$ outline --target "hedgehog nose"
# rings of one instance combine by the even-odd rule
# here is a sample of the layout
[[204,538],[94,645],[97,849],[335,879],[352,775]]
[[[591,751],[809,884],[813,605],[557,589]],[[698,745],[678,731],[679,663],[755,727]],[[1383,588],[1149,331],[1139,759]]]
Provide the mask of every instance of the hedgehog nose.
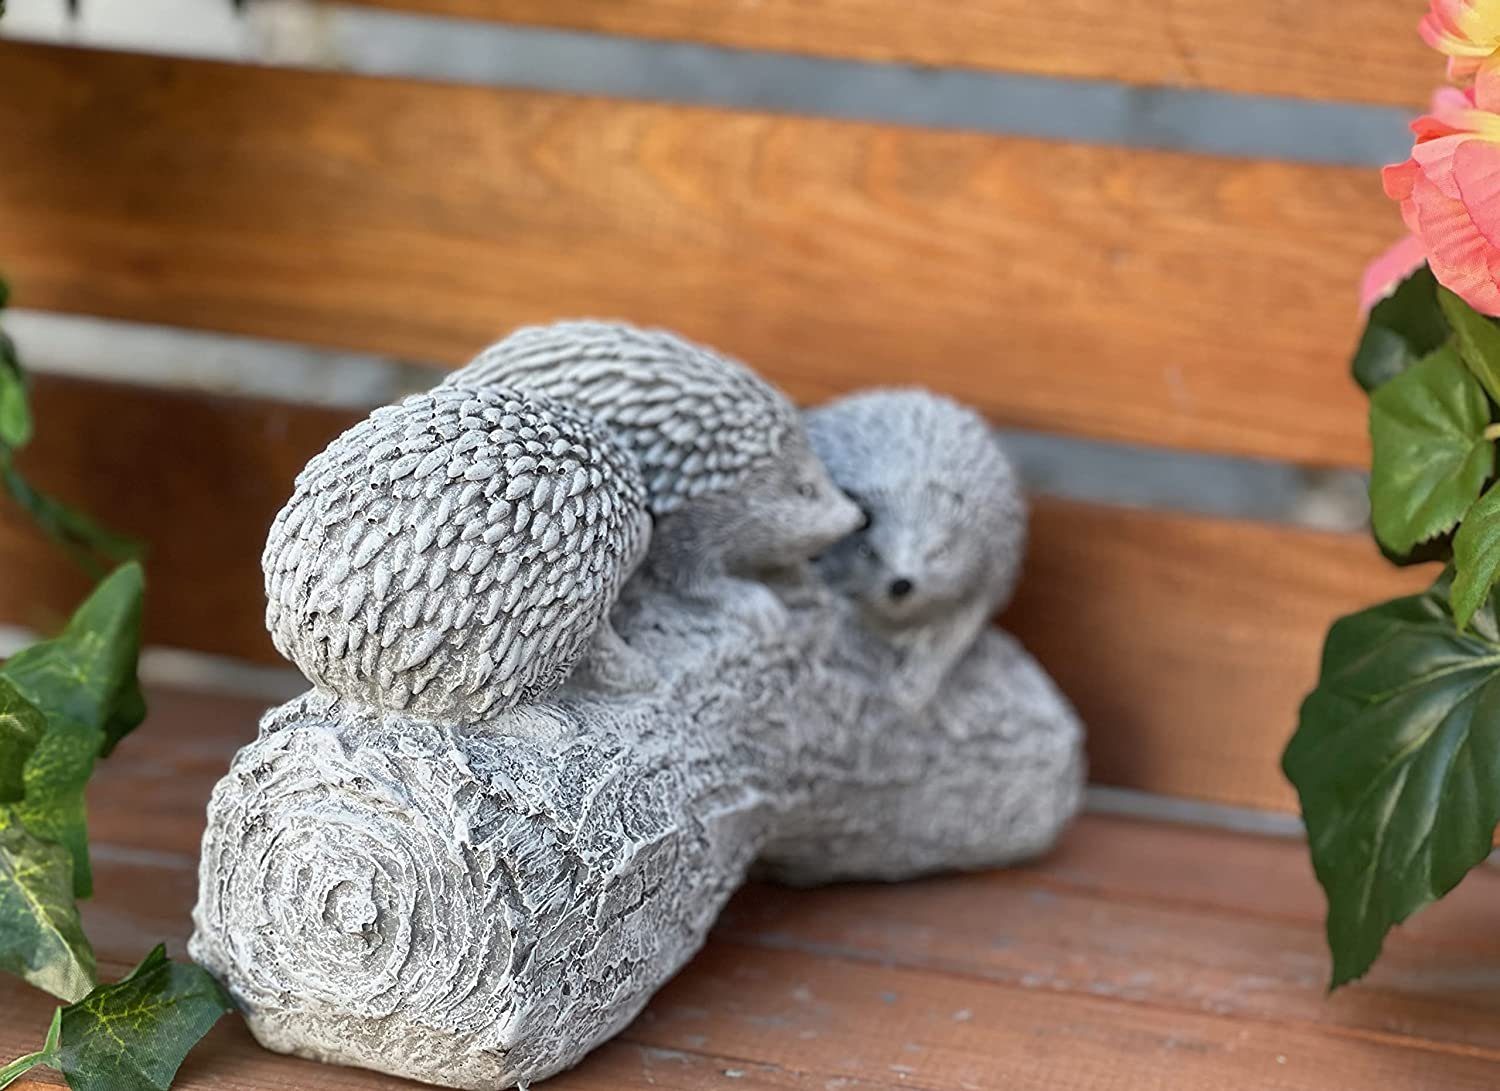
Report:
[[904,598],[914,589],[914,585],[912,581],[904,577],[900,577],[893,580],[890,584],[888,589],[890,597],[898,600]]

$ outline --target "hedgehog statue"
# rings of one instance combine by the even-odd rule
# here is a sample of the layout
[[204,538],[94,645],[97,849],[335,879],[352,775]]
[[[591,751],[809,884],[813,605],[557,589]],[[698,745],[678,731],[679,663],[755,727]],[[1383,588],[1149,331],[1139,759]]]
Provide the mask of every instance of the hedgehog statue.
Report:
[[[605,431],[579,413],[533,393],[441,387],[376,410],[308,463],[270,531],[263,558],[268,603],[267,623],[276,647],[321,689],[364,704],[452,723],[491,716],[556,689],[591,645],[599,659],[630,658],[607,620],[622,585],[642,559],[650,537],[644,485],[635,462]],[[630,678],[633,664],[614,672]]]
[[[783,395],[738,362],[666,332],[640,329],[621,323],[570,321],[518,330],[448,377],[446,384],[480,389],[495,385],[546,395],[587,413],[611,431],[640,464],[647,489],[647,506],[655,520],[650,566],[685,591],[704,597],[727,576],[745,588],[749,580],[790,573],[858,526],[863,514],[834,484],[810,446],[797,411]],[[763,587],[752,587],[752,600],[774,614],[778,608]]]
[[1026,534],[1027,512],[1014,470],[980,415],[948,399],[921,390],[878,390],[856,394],[806,413],[810,441],[840,487],[865,509],[867,525],[819,559],[819,570],[831,586],[855,602],[869,631],[901,652],[904,679],[891,690],[916,709],[925,706],[1011,593],[1018,578]]

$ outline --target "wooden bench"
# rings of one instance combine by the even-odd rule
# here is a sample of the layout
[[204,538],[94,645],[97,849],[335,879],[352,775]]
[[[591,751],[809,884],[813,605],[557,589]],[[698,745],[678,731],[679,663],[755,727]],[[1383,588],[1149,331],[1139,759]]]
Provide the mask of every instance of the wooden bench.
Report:
[[[666,325],[748,359],[802,400],[863,386],[919,382],[978,405],[998,423],[1076,436],[1325,466],[1360,467],[1368,457],[1361,401],[1342,367],[1355,333],[1351,299],[1361,265],[1400,231],[1373,170],[1189,154],[0,42],[0,257],[21,306],[244,334],[455,365],[514,324],[585,313]],[[1490,1088],[1500,1082],[1500,878],[1487,871],[1397,934],[1368,982],[1327,999],[1320,896],[1298,841],[1093,813],[1043,862],[1011,872],[809,892],[752,887],[735,900],[708,948],[626,1033],[549,1088],[963,1088]],[[1331,617],[1427,581],[1386,568],[1365,537],[1039,498],[1027,583],[1004,621],[1050,668],[1087,720],[1094,781],[1169,797],[1285,812],[1295,803],[1276,766]],[[365,0],[375,7],[747,48],[1402,106],[1419,104],[1440,68],[1411,33],[1417,6],[1384,0],[1040,4],[1025,0],[926,5],[899,0]],[[266,526],[300,465],[357,415],[350,411],[44,376],[35,383],[39,433],[25,463],[39,483],[149,542],[148,640],[253,661],[276,662],[264,630],[258,558]],[[107,977],[124,970],[162,937],[184,949],[206,796],[236,748],[252,737],[260,703],[158,687],[147,726],[102,767],[90,795],[99,895],[85,913]],[[177,1086],[255,1091],[413,1086],[270,1055],[228,1020],[189,1061]],[[0,620],[47,626],[85,590],[70,564],[17,517],[0,523]],[[50,1002],[8,979],[0,985],[0,1054],[18,1055],[41,1042]]]

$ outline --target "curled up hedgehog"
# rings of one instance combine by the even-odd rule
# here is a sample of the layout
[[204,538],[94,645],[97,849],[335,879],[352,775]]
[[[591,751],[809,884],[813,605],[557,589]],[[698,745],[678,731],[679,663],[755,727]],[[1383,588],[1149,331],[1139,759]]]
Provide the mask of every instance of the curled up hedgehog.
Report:
[[607,620],[621,587],[643,557],[650,537],[644,485],[635,462],[600,426],[574,410],[535,394],[496,388],[441,387],[376,410],[309,462],[270,531],[263,557],[269,630],[278,649],[321,689],[367,705],[453,723],[472,722],[544,696],[562,683],[588,648],[605,661],[630,658]]
[[1012,592],[1019,575],[1027,528],[1026,505],[1014,470],[981,416],[949,399],[920,390],[876,390],[852,395],[806,413],[809,438],[837,483],[866,510],[868,524],[820,558],[818,566],[828,584],[854,601],[867,628],[896,649],[903,662],[891,691],[914,708],[926,705]]
[[742,364],[664,331],[644,330],[622,323],[570,321],[518,330],[448,377],[446,385],[480,389],[496,386],[545,395],[585,413],[609,430],[636,459],[645,480],[647,507],[654,519],[650,563],[654,570],[688,593],[707,597],[727,575],[738,583],[793,571],[859,526],[864,516],[832,480],[809,444],[799,413],[785,397]]

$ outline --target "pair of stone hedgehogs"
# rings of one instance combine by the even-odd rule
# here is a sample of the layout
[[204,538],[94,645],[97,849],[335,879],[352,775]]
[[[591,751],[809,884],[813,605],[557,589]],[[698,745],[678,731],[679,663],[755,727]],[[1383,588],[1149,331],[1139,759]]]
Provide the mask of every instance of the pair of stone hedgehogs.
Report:
[[525,328],[487,349],[432,390],[376,410],[308,463],[271,529],[263,558],[270,630],[277,648],[316,685],[351,701],[427,719],[477,722],[554,692],[586,657],[592,677],[625,689],[649,687],[654,671],[615,631],[608,618],[625,581],[642,565],[690,600],[759,603],[757,623],[773,622],[780,603],[766,582],[800,572],[815,557],[827,584],[854,602],[871,629],[903,652],[911,674],[897,690],[924,703],[1010,591],[1018,566],[1026,516],[1014,473],[980,417],[949,400],[916,390],[857,394],[802,415],[783,395],[738,362],[668,333],[582,320]]

